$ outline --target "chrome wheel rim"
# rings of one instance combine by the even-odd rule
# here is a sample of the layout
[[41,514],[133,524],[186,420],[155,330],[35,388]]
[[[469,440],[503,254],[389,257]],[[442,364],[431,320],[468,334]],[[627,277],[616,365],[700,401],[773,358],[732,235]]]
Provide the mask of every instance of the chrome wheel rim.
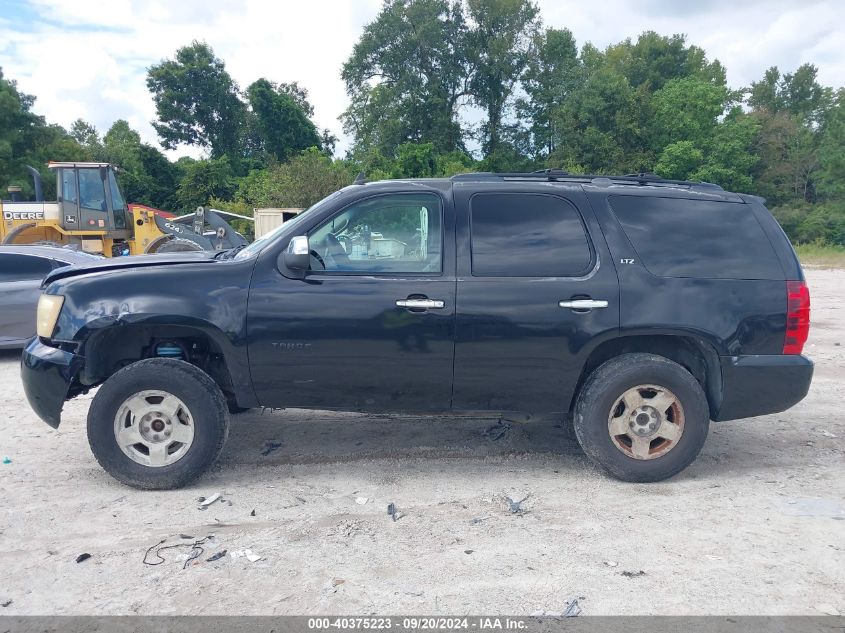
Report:
[[157,390],[146,390],[137,393],[125,400],[119,408],[114,420],[114,433],[116,441],[122,452],[133,461],[144,466],[158,468],[170,465],[180,460],[190,448],[194,439],[194,423],[191,413],[185,404],[177,397],[165,391]]
[[671,451],[677,444],[683,434],[685,418],[683,407],[675,394],[664,387],[653,385],[639,385],[624,392],[615,402],[611,408],[608,420],[608,432],[616,448],[633,459],[642,460],[656,459]]

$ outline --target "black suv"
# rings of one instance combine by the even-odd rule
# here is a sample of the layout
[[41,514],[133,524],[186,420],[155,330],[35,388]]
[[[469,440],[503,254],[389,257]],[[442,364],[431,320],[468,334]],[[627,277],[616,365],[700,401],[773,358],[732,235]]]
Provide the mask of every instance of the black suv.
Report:
[[22,356],[23,383],[31,406],[50,426],[58,427],[64,401],[101,384],[88,413],[88,438],[98,462],[119,481],[142,488],[178,488],[204,472],[217,457],[227,436],[230,412],[258,406],[390,412],[462,410],[556,414],[572,425],[585,454],[617,478],[638,482],[665,480],[690,464],[704,445],[710,419],[720,421],[784,411],[808,392],[814,365],[801,354],[809,326],[809,295],[795,251],[759,197],[727,192],[711,184],[661,180],[652,176],[576,176],[549,171],[529,174],[474,174],[445,179],[363,182],[344,188],[240,251],[126,258],[57,270],[46,278],[38,312],[38,335]]

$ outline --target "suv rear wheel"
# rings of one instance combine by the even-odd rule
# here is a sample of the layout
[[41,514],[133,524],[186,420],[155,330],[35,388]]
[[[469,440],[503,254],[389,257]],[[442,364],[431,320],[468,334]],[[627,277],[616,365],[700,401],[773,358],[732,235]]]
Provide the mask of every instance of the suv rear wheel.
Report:
[[676,474],[693,462],[703,446],[709,428],[709,410],[705,395],[697,380],[683,367],[661,356],[638,353],[623,355],[607,361],[591,374],[580,391],[575,408],[574,426],[578,441],[589,458],[618,479],[634,482],[652,482],[666,479]]
[[216,383],[202,370],[186,362],[172,359],[155,358],[136,362],[117,372],[104,383],[94,398],[89,410],[87,427],[89,443],[97,460],[106,471],[121,482],[134,487],[146,489],[169,489],[181,487],[203,474],[217,458],[227,437],[229,423],[226,400]]

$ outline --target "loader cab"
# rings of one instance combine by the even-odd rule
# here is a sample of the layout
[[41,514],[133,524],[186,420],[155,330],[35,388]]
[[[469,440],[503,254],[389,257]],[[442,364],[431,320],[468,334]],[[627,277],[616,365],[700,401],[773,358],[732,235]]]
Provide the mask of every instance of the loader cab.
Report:
[[60,225],[67,231],[88,231],[105,232],[115,237],[128,237],[131,227],[126,203],[120,190],[112,166],[106,163],[50,162],[48,167],[55,172],[57,180],[57,195]]

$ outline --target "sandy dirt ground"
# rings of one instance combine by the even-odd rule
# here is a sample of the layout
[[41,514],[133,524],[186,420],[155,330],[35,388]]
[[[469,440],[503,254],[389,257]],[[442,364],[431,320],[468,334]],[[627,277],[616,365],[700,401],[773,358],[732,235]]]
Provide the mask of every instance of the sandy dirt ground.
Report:
[[[37,420],[24,401],[15,353],[0,354],[0,453],[12,462],[0,465],[0,614],[461,614],[559,614],[576,598],[584,614],[812,614],[845,612],[845,283],[845,270],[808,271],[813,298],[813,328],[806,352],[818,363],[809,398],[787,413],[714,425],[697,463],[669,482],[647,485],[622,484],[596,471],[554,420],[496,428],[498,419],[395,417],[296,411],[250,412],[234,417],[230,439],[215,470],[190,488],[167,492],[141,492],[121,486],[100,469],[87,447],[84,421],[91,395],[68,403],[58,432]],[[210,536],[196,562],[183,569],[194,541]],[[144,564],[145,551],[163,540],[184,546],[150,554]],[[224,499],[200,511],[198,498],[216,493]],[[255,562],[229,555],[246,547],[262,558]],[[510,512],[505,496],[525,501],[519,514]],[[391,502],[403,516],[395,522],[386,512]],[[206,560],[223,549],[230,553],[211,563]]]

